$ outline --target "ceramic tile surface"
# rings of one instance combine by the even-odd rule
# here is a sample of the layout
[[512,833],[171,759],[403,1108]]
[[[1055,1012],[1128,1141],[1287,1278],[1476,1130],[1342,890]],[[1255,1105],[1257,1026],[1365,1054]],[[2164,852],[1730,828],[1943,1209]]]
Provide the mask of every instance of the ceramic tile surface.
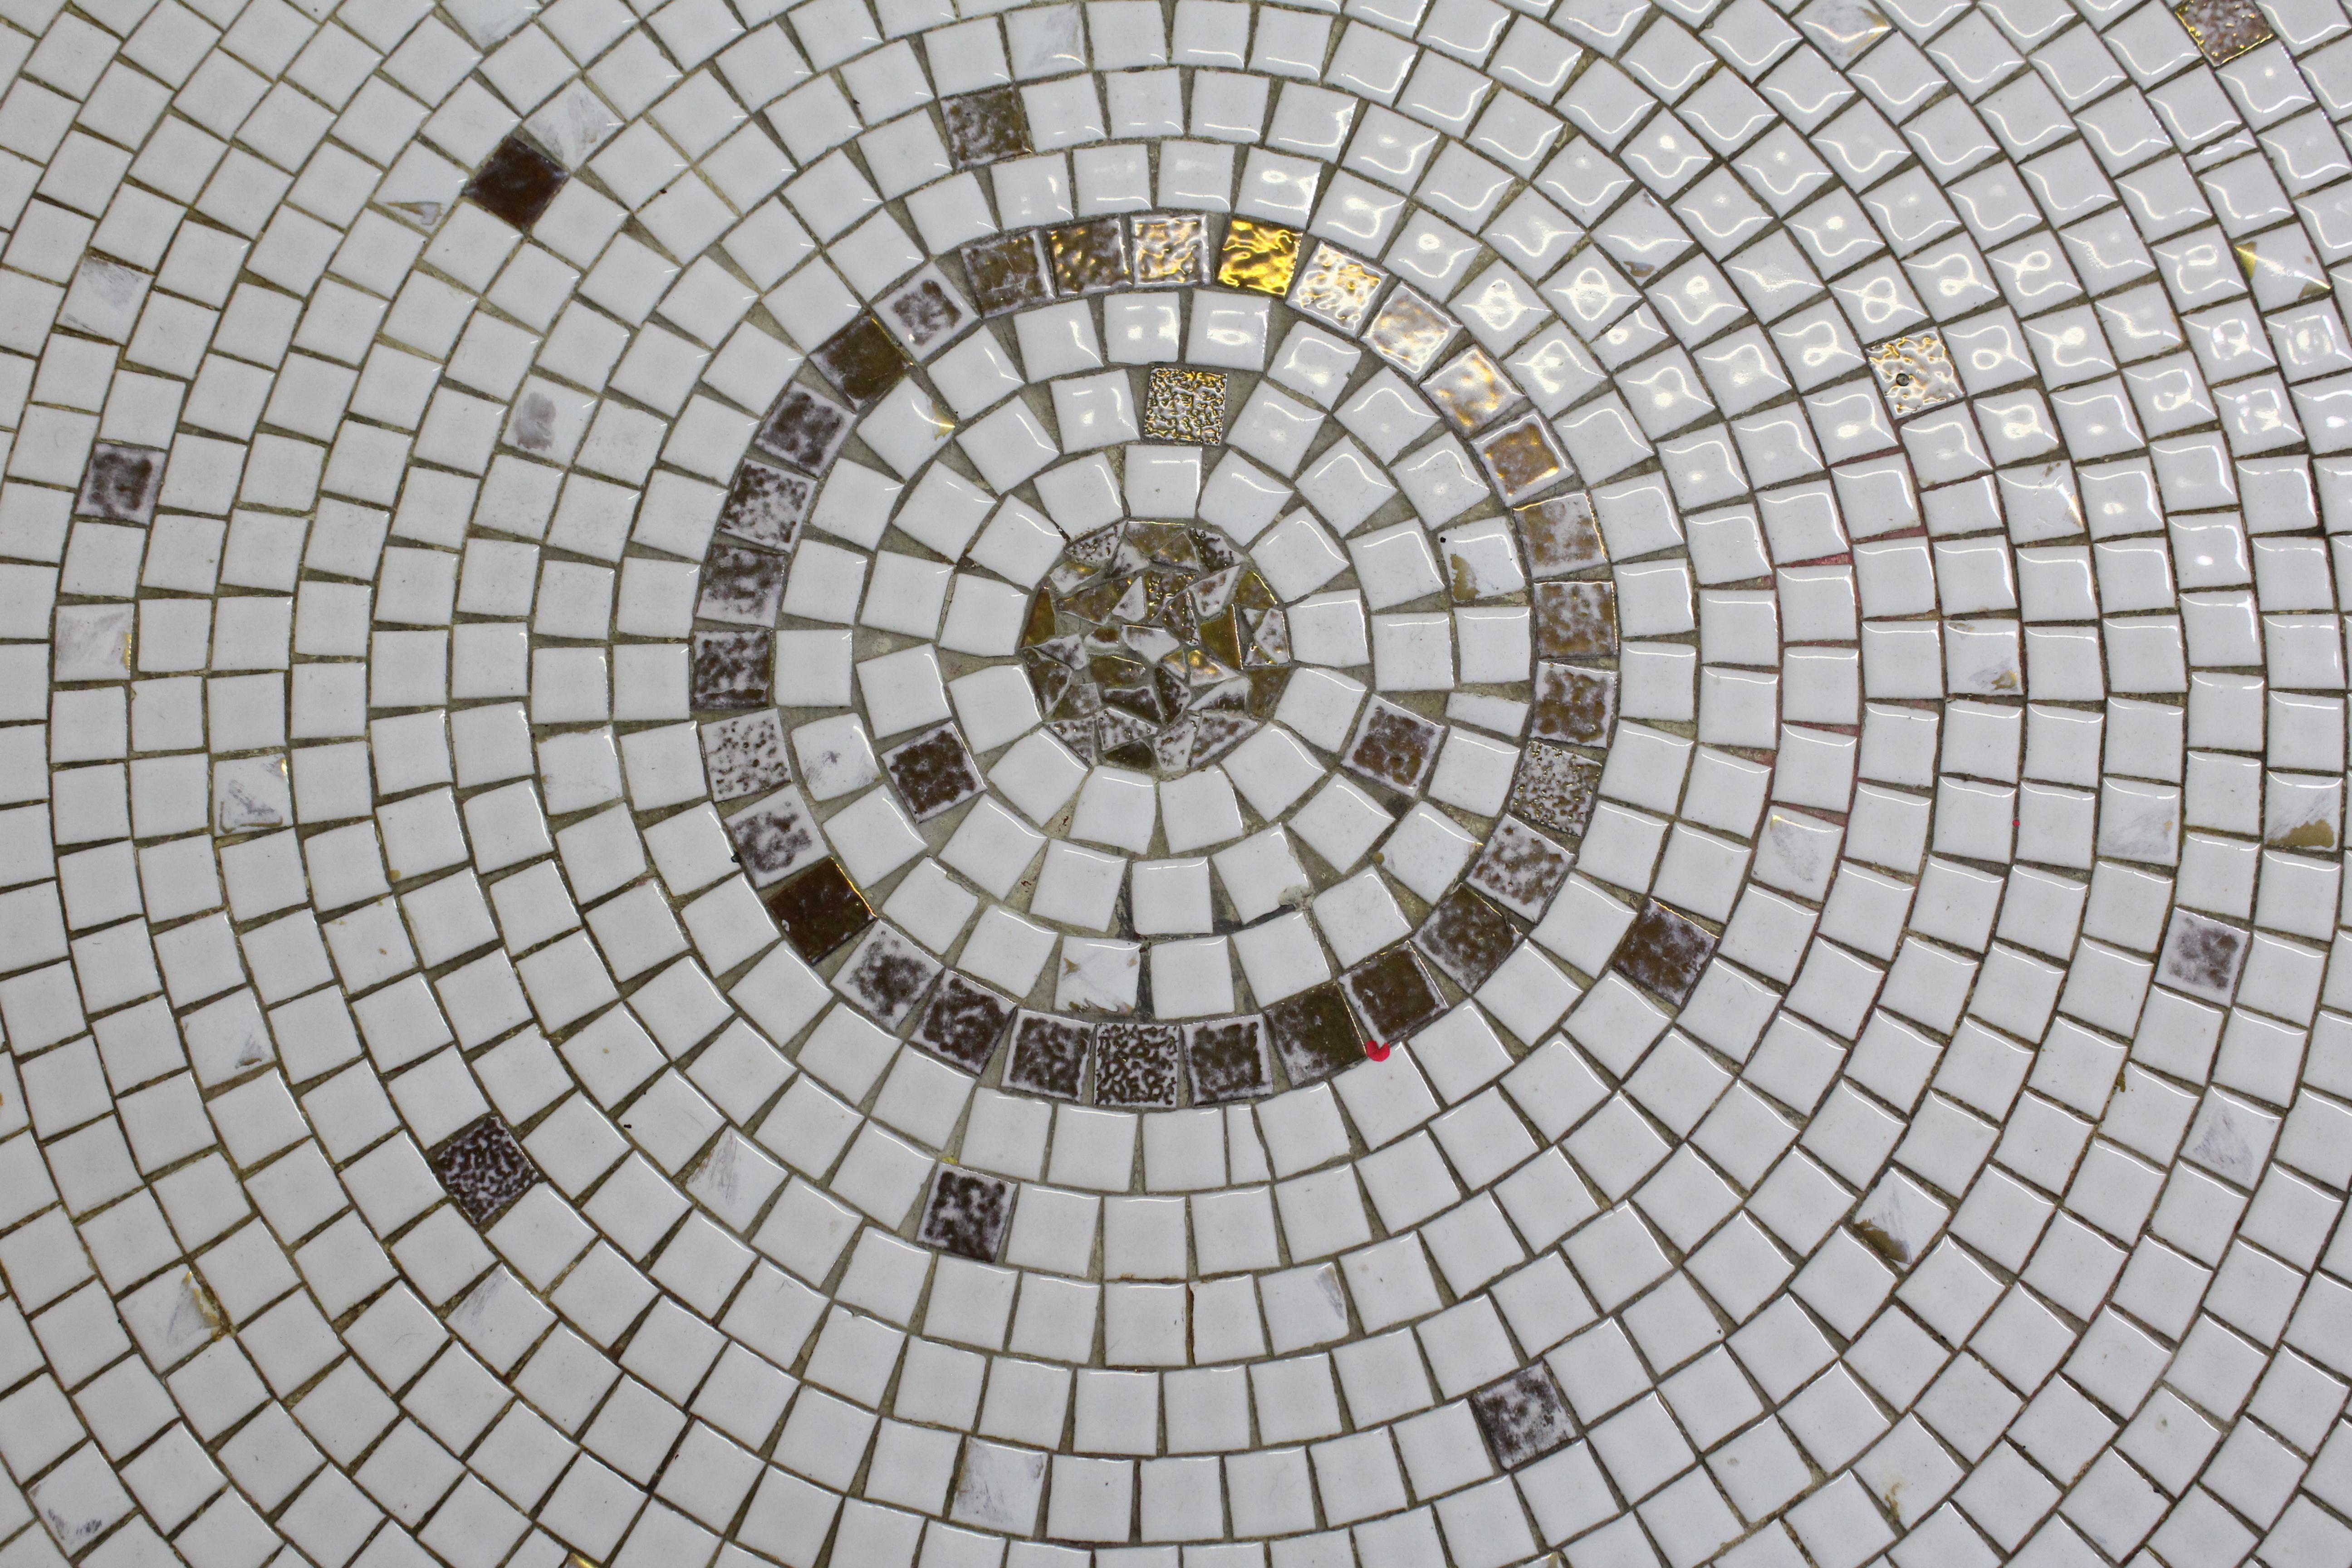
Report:
[[0,1568],[2352,1568],[2351,897],[2346,889],[2347,629],[2335,574],[2352,567],[2352,14],[2332,0],[8,0],[0,46]]

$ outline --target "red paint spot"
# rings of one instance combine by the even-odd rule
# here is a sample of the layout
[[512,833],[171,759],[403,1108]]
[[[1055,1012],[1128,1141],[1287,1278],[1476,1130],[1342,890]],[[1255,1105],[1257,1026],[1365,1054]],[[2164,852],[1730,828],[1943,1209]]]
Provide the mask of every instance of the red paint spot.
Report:
[[1380,1062],[1387,1060],[1393,1047],[1378,1042],[1367,1041],[1364,1047],[1365,1055],[1372,1061]]

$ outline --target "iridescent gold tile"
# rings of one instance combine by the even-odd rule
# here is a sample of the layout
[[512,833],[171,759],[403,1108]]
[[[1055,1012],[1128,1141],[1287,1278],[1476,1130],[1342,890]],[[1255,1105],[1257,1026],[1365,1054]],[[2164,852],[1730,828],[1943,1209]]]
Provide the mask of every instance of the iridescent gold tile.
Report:
[[1210,256],[1206,221],[1198,214],[1140,214],[1131,219],[1133,279],[1138,286],[1197,285],[1208,282]]
[[1430,376],[1423,387],[1459,430],[1466,434],[1481,428],[1522,398],[1519,391],[1482,348],[1473,345]]
[[1235,216],[1229,221],[1216,281],[1225,287],[1249,289],[1279,297],[1287,293],[1297,266],[1299,234],[1297,230]]
[[1227,378],[1223,373],[1162,365],[1152,370],[1148,382],[1141,431],[1146,437],[1202,445],[1214,444],[1223,441]]
[[1568,477],[1569,468],[1540,414],[1530,414],[1486,436],[1476,444],[1479,457],[1506,504],[1513,504]]
[[1891,339],[1868,351],[1869,360],[1895,418],[1901,419],[1958,400],[1962,389],[1941,334],[1931,329]]
[[2219,66],[2273,38],[2275,35],[2268,21],[2252,0],[2184,0],[2173,12],[2210,63]]
[[1116,216],[1054,228],[1048,233],[1048,244],[1057,292],[1066,296],[1091,293],[1126,286],[1129,279],[1124,223]]
[[1401,285],[1394,289],[1364,332],[1363,341],[1390,363],[1416,381],[1424,376],[1456,331],[1456,323],[1438,306],[1409,287]]
[[1351,257],[1331,246],[1318,241],[1307,264],[1300,269],[1289,294],[1289,303],[1295,308],[1321,318],[1344,331],[1354,333],[1360,326],[1389,274]]

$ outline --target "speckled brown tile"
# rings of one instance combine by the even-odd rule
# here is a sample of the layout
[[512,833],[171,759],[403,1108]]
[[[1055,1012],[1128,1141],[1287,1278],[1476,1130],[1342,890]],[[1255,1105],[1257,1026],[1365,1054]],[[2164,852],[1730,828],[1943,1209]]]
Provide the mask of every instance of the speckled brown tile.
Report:
[[1457,885],[1437,902],[1412,939],[1424,955],[1465,992],[1475,992],[1508,956],[1519,936],[1518,930],[1502,911],[1465,886]]
[[699,618],[758,626],[772,626],[776,622],[785,583],[785,559],[771,552],[719,542],[713,544],[705,559],[696,615]]
[[1473,344],[1430,375],[1423,384],[1424,391],[1458,432],[1467,435],[1485,426],[1510,407],[1525,400],[1517,388],[1484,349]]
[[1130,220],[1133,279],[1138,286],[1200,285],[1209,282],[1211,255],[1207,225],[1201,214],[1135,214]]
[[1010,1219],[1013,1202],[1013,1184],[995,1177],[942,1163],[935,1173],[917,1235],[918,1241],[943,1252],[981,1262],[993,1262]]
[[783,728],[774,709],[728,719],[709,721],[698,727],[706,775],[713,801],[726,801],[772,789],[787,782],[791,778]]
[[1256,1015],[1185,1025],[1184,1034],[1192,1104],[1213,1105],[1265,1096],[1272,1091],[1273,1082],[1265,1025]]
[[1220,286],[1284,296],[1289,289],[1298,261],[1299,232],[1282,226],[1238,216],[1228,219],[1215,279]]
[[1444,734],[1444,727],[1419,714],[1376,696],[1366,704],[1342,758],[1344,765],[1361,775],[1409,795],[1417,793],[1432,769]]
[[2163,983],[2226,1005],[2233,995],[2250,948],[2248,932],[2185,909],[2174,909],[2158,963],[2158,977]]
[[155,448],[116,442],[98,442],[90,452],[74,510],[80,515],[145,525],[152,521],[160,494],[165,466],[165,453]]
[[1678,1007],[1686,1002],[1716,950],[1717,939],[1698,923],[1654,899],[1646,902],[1622,941],[1612,966],[1620,973]]
[[695,631],[691,639],[690,707],[697,711],[746,710],[769,705],[772,692],[773,633],[766,630]]
[[848,437],[855,421],[854,413],[807,384],[796,383],[787,386],[754,437],[754,443],[767,454],[808,475],[822,477]]
[[966,246],[960,254],[975,305],[983,316],[993,316],[1049,302],[1052,296],[1050,276],[1039,232],[1025,231]]
[[1506,504],[1516,503],[1569,478],[1570,468],[1548,426],[1539,415],[1530,414],[1480,437],[1475,445],[1483,467]]
[[510,132],[500,141],[464,188],[463,195],[519,230],[527,230],[546,212],[568,178],[562,163],[518,132]]
[[824,838],[816,816],[797,787],[780,789],[723,820],[738,860],[754,888],[765,887],[812,863],[825,853]]
[[1458,330],[1454,320],[1440,307],[1410,287],[1399,285],[1391,293],[1363,333],[1364,343],[1408,377],[1417,381],[1425,376]]
[[942,970],[940,962],[889,923],[877,921],[834,976],[834,987],[887,1028],[895,1031],[917,1007]]
[[813,964],[839,947],[873,921],[873,911],[836,860],[827,858],[785,884],[768,898],[768,909],[800,955]]
[[941,100],[940,107],[947,131],[950,153],[958,168],[967,168],[1027,153],[1033,150],[1018,89],[1007,85]]
[[1615,714],[1617,674],[1612,669],[1538,662],[1530,731],[1533,737],[1596,745],[1605,744],[1612,730]]
[[540,1179],[540,1173],[506,1123],[496,1114],[487,1114],[467,1125],[434,1153],[429,1163],[434,1173],[454,1204],[477,1228],[487,1229]]
[[1295,1087],[1316,1082],[1364,1059],[1364,1039],[1337,982],[1327,982],[1267,1005],[1264,1020],[1288,1081]]
[[1524,546],[1529,575],[1538,579],[1560,576],[1607,564],[1607,554],[1589,497],[1580,491],[1515,509],[1513,517]]
[[1142,425],[1142,432],[1148,438],[1209,446],[1223,441],[1228,382],[1223,373],[1175,366],[1155,366],[1148,379]]
[[2253,0],[2184,0],[2174,7],[2175,16],[2210,62],[2221,66],[2275,37],[2268,19]]
[[944,974],[910,1037],[913,1043],[976,1075],[984,1071],[1015,1012],[1013,1003],[950,969]]
[[1532,921],[1540,918],[1570,870],[1573,858],[1567,851],[1525,822],[1505,815],[1490,831],[1465,879],[1501,906]]
[[777,551],[787,551],[796,542],[816,489],[816,481],[805,476],[748,459],[740,466],[718,521],[720,531]]
[[1598,760],[1560,746],[1535,740],[1525,747],[1508,807],[1516,815],[1573,843],[1579,842],[1591,818],[1602,766]]
[[880,762],[916,821],[927,821],[982,793],[986,785],[955,724],[947,721],[881,753]]
[[1616,591],[1612,583],[1590,581],[1557,582],[1535,583],[1531,591],[1535,649],[1538,658],[1559,659],[1615,656],[1619,651]]
[[977,312],[961,297],[936,265],[931,263],[881,297],[876,303],[876,314],[911,356],[919,362],[957,336],[977,318]]
[[1052,228],[1047,242],[1057,292],[1065,296],[1084,295],[1128,286],[1130,281],[1125,225],[1119,217],[1114,216]]
[[810,354],[810,363],[827,378],[853,409],[866,410],[887,393],[906,373],[908,362],[889,331],[872,314],[862,314]]
[[1078,1100],[1084,1086],[1093,1026],[1075,1019],[1023,1010],[1017,1016],[1003,1076],[1005,1087],[1067,1100]]
[[1124,1109],[1166,1109],[1179,1104],[1182,1029],[1171,1024],[1119,1023],[1097,1026],[1094,1101],[1098,1105]]
[[1399,942],[1344,973],[1340,982],[1366,1033],[1379,1044],[1391,1047],[1432,1021],[1444,1010],[1443,995],[1417,952],[1408,944]]
[[1576,1424],[1544,1363],[1527,1366],[1475,1392],[1470,1397],[1471,1411],[1498,1465],[1508,1471],[1563,1446],[1576,1435]]

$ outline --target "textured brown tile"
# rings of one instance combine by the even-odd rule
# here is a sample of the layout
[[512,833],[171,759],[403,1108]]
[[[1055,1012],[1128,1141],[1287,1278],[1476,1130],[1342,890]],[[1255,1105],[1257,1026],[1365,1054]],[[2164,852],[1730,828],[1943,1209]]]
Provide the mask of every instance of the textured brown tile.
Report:
[[1474,344],[1456,355],[1425,380],[1423,387],[1457,431],[1466,435],[1483,427],[1523,398],[1519,391],[1484,349]]
[[791,778],[783,730],[777,711],[770,710],[733,718],[706,721],[700,726],[699,735],[707,778],[712,800],[722,802],[772,789],[787,782]]
[[1523,821],[1506,815],[1489,833],[1465,879],[1468,885],[1479,889],[1503,907],[1531,921],[1539,920],[1571,868],[1571,855]]
[[952,1255],[982,1262],[993,1262],[1009,1222],[1014,1198],[1013,1184],[986,1174],[944,1164],[937,1168],[916,1238],[922,1244]]
[[1595,758],[1539,740],[1526,745],[1510,799],[1509,810],[1533,824],[1555,833],[1571,844],[1579,842],[1590,820],[1603,765]]
[[1076,1019],[1024,1011],[1017,1016],[1003,1077],[1005,1087],[1068,1100],[1076,1100],[1083,1089],[1092,1026]]
[[1560,576],[1606,564],[1607,554],[1588,495],[1580,492],[1518,508],[1512,513],[1527,556],[1529,575],[1538,578]]
[[978,318],[976,312],[951,286],[935,264],[928,266],[879,299],[875,306],[877,315],[914,358],[921,360],[955,337]]
[[1615,714],[1617,676],[1615,670],[1538,662],[1530,733],[1537,738],[1597,745],[1605,744],[1612,730]]
[[883,752],[879,760],[916,821],[926,821],[982,793],[986,786],[954,722],[942,723]]
[[960,254],[975,304],[983,316],[993,316],[1049,302],[1053,289],[1039,232],[1025,231],[966,246]]
[[940,963],[913,941],[885,921],[876,921],[834,977],[835,988],[894,1032],[914,1010],[942,971]]
[[1470,1395],[1471,1412],[1499,1465],[1507,1471],[1563,1446],[1576,1435],[1576,1425],[1546,1365],[1538,1363],[1525,1367]]
[[942,978],[910,1037],[913,1043],[977,1075],[984,1071],[1016,1010],[1009,1000],[950,969]]
[[1139,286],[1202,285],[1209,282],[1211,254],[1206,221],[1200,214],[1135,214],[1130,220],[1133,280]]
[[76,502],[76,514],[145,525],[152,521],[159,497],[165,467],[165,452],[155,448],[114,442],[98,442],[92,448]]
[[1648,900],[1627,931],[1619,947],[1612,967],[1632,980],[1678,1007],[1686,1002],[1716,950],[1717,939],[1699,924],[1655,900]]
[[1222,287],[1256,291],[1280,297],[1288,291],[1298,262],[1299,231],[1281,226],[1242,217],[1229,218],[1221,252],[1216,280]]
[[768,909],[802,958],[814,964],[839,947],[873,921],[874,913],[836,860],[827,858],[785,884],[768,899]]
[[824,841],[816,816],[797,787],[780,790],[723,819],[738,861],[754,888],[768,886],[820,858],[825,853]]
[[2220,66],[2276,37],[2270,24],[2253,0],[2186,0],[2175,7],[2175,15],[2210,62]]
[[1366,1032],[1379,1044],[1392,1047],[1438,1016],[1445,1009],[1442,994],[1416,952],[1409,945],[1400,942],[1346,972],[1340,981]]
[[771,552],[718,542],[713,544],[705,559],[700,590],[696,613],[698,618],[772,627],[777,619],[785,581],[784,558]]
[[1147,438],[1212,446],[1223,440],[1228,377],[1221,372],[1171,366],[1155,366],[1148,379],[1141,430]]
[[816,490],[815,481],[805,476],[748,459],[740,466],[719,520],[719,530],[777,551],[787,551],[795,543]]
[[568,178],[562,163],[520,133],[507,134],[465,186],[464,195],[517,229],[527,230],[543,215]]
[[907,360],[888,331],[872,314],[862,314],[810,354],[810,361],[833,384],[853,409],[866,409],[892,388],[906,373]]
[[1186,1025],[1184,1034],[1192,1102],[1196,1105],[1213,1105],[1263,1096],[1272,1091],[1273,1083],[1266,1030],[1263,1020],[1255,1015]]
[[690,705],[696,711],[745,710],[768,706],[772,696],[773,632],[772,631],[696,631],[691,637]]
[[1486,473],[1507,504],[1515,503],[1568,478],[1570,470],[1544,419],[1538,414],[1529,414],[1480,437],[1475,446]]
[[1295,1087],[1318,1081],[1363,1059],[1364,1038],[1347,1005],[1343,993],[1336,982],[1327,982],[1267,1005],[1263,1017],[1289,1083]]
[[1620,651],[1614,584],[1604,582],[1537,582],[1531,591],[1536,656],[1539,658],[1557,659],[1614,656]]
[[429,1163],[436,1177],[455,1205],[477,1228],[487,1229],[540,1179],[540,1173],[506,1123],[496,1114],[487,1114],[467,1126],[435,1152]]
[[1444,734],[1443,726],[1384,699],[1374,697],[1367,703],[1343,756],[1344,764],[1356,773],[1409,795],[1417,793],[1432,769]]
[[1008,85],[941,100],[940,107],[947,132],[950,154],[959,168],[966,168],[1028,153],[1033,150],[1018,89]]
[[1057,292],[1067,297],[1127,287],[1130,279],[1124,223],[1117,216],[1050,229],[1047,243]]
[[1182,1031],[1177,1025],[1131,1023],[1098,1025],[1096,1035],[1096,1072],[1094,1100],[1098,1105],[1126,1109],[1171,1108],[1179,1103]]
[[1408,377],[1417,381],[1425,375],[1458,330],[1454,320],[1440,307],[1408,286],[1400,285],[1391,291],[1362,335],[1365,344]]
[[1475,992],[1508,956],[1518,939],[1518,930],[1504,913],[1467,887],[1459,884],[1439,900],[1412,939],[1424,955],[1465,992]]
[[856,415],[807,384],[797,383],[788,385],[753,438],[756,445],[767,454],[808,475],[822,477],[848,437]]

